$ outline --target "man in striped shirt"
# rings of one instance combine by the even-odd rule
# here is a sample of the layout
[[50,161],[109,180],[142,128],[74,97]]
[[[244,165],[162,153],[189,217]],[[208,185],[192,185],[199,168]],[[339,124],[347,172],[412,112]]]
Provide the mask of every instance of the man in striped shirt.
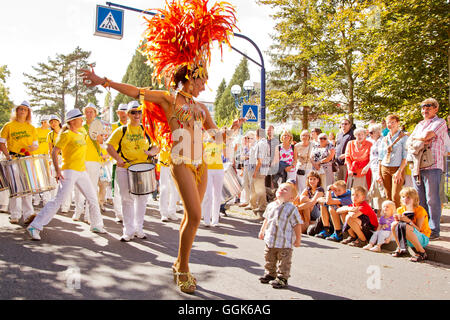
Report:
[[440,233],[441,201],[439,195],[439,186],[442,173],[444,169],[445,142],[447,131],[446,121],[436,116],[439,109],[439,103],[434,98],[428,98],[421,103],[421,112],[424,119],[415,128],[409,139],[421,141],[426,145],[430,146],[434,161],[433,165],[420,169],[420,179],[421,183],[419,184],[413,179],[415,189],[419,192],[420,205],[428,211],[430,228],[432,232],[429,240],[435,240],[439,239]]
[[292,254],[293,252],[292,245],[299,248],[301,240],[301,226],[303,222],[297,209],[292,202],[297,193],[296,187],[290,183],[284,183],[279,186],[276,193],[277,199],[268,205],[264,214],[264,219],[258,238],[265,241],[265,275],[259,279],[263,283],[270,283],[275,288],[282,288],[287,286],[287,279],[289,278],[292,261]]

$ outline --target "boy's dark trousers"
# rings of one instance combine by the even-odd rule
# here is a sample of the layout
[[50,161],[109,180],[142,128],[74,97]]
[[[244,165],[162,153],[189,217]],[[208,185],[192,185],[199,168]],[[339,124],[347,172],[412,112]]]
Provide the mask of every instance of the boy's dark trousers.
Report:
[[266,263],[264,267],[265,267],[265,274],[274,277],[283,278],[287,280],[290,276],[290,271],[292,262],[292,258],[293,248],[269,248],[266,244],[264,255]]

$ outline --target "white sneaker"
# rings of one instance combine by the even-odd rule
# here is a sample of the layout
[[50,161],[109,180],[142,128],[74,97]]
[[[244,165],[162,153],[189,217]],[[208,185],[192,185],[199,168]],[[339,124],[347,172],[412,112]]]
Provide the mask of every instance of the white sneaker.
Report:
[[26,229],[31,237],[32,240],[41,240],[41,238],[39,234],[41,232],[37,229],[32,227],[29,227]]
[[120,239],[121,242],[128,242],[132,240],[132,237],[126,236],[127,235],[122,235],[122,237]]
[[167,217],[161,217],[161,222],[168,222],[169,220],[169,218]]
[[[72,220],[75,221],[79,221],[80,219],[81,214],[74,213],[73,217],[72,215]],[[63,213],[66,211],[62,211]]]
[[173,221],[177,221],[178,220],[178,216],[175,214],[171,214],[173,215],[169,215],[168,218],[169,220]]
[[105,229],[102,227],[93,227],[89,230],[94,233],[105,234],[107,233]]
[[145,239],[147,238],[145,233],[141,231],[139,231],[135,233],[135,236],[140,239]]

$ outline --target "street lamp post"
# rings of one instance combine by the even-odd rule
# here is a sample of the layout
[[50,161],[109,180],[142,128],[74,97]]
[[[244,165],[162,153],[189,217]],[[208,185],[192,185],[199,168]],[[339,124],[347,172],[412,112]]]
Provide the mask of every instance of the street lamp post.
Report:
[[[232,86],[231,89],[231,93],[235,101],[235,105],[238,110],[240,111],[241,117],[244,117],[243,110],[243,106],[244,102],[248,102],[252,93],[254,89],[254,85],[252,81],[251,80],[247,80],[243,83],[243,87],[246,93],[246,96],[240,96],[242,92],[242,88],[238,85],[237,84]],[[241,135],[243,130],[241,126]]]

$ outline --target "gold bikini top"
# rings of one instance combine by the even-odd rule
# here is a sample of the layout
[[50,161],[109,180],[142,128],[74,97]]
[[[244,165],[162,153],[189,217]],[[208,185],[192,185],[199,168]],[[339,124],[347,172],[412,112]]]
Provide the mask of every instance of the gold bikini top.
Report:
[[185,97],[189,99],[189,104],[184,104],[178,108],[175,104],[174,107],[175,111],[173,116],[170,118],[175,118],[181,126],[184,123],[190,123],[193,119],[195,123],[200,123],[202,126],[206,118],[206,114],[205,114],[204,110],[200,109],[201,112],[194,112],[193,107],[195,106],[195,102],[192,97],[193,96],[183,91],[177,91],[177,94],[180,94]]

